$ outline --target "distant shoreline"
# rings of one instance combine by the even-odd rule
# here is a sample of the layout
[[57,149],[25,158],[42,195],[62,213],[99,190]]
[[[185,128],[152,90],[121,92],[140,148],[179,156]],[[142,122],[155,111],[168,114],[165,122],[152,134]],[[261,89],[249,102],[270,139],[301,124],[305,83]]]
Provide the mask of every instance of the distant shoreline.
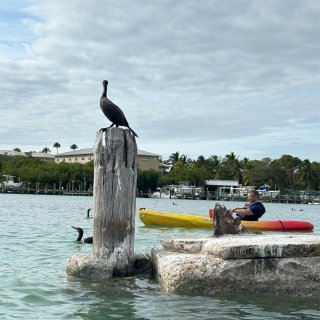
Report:
[[[44,195],[51,195],[74,196],[93,196],[93,191],[62,190],[42,189],[31,189],[25,188],[21,190],[1,190],[0,188],[0,193],[7,194]],[[279,195],[275,198],[265,196],[261,196],[260,199],[264,202],[274,203],[307,204],[319,205],[319,196],[305,196],[303,199],[296,195]],[[228,201],[235,201],[244,202],[248,199],[244,196],[236,195],[230,196],[226,195],[222,196],[214,196],[210,195],[209,197],[204,197],[199,199],[185,198],[191,200],[205,200]],[[151,197],[151,193],[145,193],[137,192],[136,198],[150,198],[158,200],[166,198],[155,197]],[[179,199],[172,198],[172,200],[177,200]]]

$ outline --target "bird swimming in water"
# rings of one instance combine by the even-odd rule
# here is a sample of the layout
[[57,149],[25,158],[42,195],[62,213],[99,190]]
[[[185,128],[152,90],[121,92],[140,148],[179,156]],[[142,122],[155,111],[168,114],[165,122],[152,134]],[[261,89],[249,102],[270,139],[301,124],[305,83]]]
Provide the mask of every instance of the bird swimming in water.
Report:
[[[100,107],[105,116],[113,123],[110,127],[116,125],[116,127],[121,126],[127,127],[132,134],[137,137],[139,136],[131,129],[125,116],[121,109],[115,104],[107,98],[107,90],[108,82],[109,81],[105,80],[102,82],[103,86],[103,91],[102,95],[100,99]],[[107,128],[103,129],[106,130]]]
[[[83,236],[83,229],[79,227],[75,227],[73,226],[71,227],[78,231],[78,239],[77,237],[76,241],[81,241]],[[91,244],[93,243],[93,237],[86,237],[88,238],[84,238],[83,241],[84,243]]]
[[90,213],[91,209],[90,207],[88,210],[87,208],[87,217],[88,219],[93,217],[90,217]]

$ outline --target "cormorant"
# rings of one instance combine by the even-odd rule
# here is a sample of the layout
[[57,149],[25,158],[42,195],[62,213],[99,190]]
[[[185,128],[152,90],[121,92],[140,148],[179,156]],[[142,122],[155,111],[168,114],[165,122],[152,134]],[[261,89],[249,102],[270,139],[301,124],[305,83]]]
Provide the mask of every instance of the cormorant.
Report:
[[91,208],[87,209],[87,218],[91,218],[90,215]]
[[105,80],[102,82],[103,86],[103,91],[102,95],[100,99],[100,105],[101,109],[104,114],[112,123],[111,127],[115,125],[117,126],[115,127],[122,126],[127,127],[132,134],[137,137],[139,136],[131,129],[125,116],[121,109],[111,101],[107,98],[107,90],[108,82],[109,81]]
[[[75,227],[73,226],[71,227],[78,231],[78,239],[77,237],[76,241],[81,241],[83,236],[83,229],[79,227]],[[83,241],[85,243],[92,244],[93,242],[93,237],[86,237],[88,238],[84,238]]]

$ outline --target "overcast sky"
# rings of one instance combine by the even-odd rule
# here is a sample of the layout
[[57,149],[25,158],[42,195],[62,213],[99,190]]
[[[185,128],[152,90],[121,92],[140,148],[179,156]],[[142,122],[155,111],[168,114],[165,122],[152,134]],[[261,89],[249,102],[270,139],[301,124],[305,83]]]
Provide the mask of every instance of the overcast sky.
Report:
[[195,160],[200,154],[206,157],[213,155],[224,156],[233,151],[239,158],[260,159],[268,157],[275,159],[287,154],[314,161],[320,160],[320,0],[304,0],[232,0],[153,0],[1,0],[0,18],[0,150],[18,147],[23,151],[40,151],[47,146],[55,153],[53,144],[58,141],[61,145],[59,152],[70,151],[71,144],[77,144],[79,148],[93,147],[98,129],[111,125],[100,110],[99,101],[102,91],[102,79],[109,80],[108,97],[123,110],[131,127],[139,134],[138,149],[160,154],[165,160],[176,150]]

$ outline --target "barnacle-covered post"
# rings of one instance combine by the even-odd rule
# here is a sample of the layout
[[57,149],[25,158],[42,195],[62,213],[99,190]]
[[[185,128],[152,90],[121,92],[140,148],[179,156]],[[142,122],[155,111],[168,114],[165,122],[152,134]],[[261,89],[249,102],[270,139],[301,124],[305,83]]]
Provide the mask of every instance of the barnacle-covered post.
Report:
[[213,228],[214,233],[212,234],[217,237],[228,234],[232,234],[249,233],[249,232],[245,227],[241,225],[241,221],[238,218],[234,219],[231,211],[227,209],[224,205],[217,203],[216,204],[214,210],[214,214],[213,219],[214,223]]
[[97,259],[104,259],[111,268],[113,276],[126,276],[132,274],[132,270],[134,258],[134,243],[136,200],[137,168],[137,147],[135,139],[126,128],[112,127],[104,131],[102,130],[98,131],[94,148],[94,216],[93,249],[93,257]]

